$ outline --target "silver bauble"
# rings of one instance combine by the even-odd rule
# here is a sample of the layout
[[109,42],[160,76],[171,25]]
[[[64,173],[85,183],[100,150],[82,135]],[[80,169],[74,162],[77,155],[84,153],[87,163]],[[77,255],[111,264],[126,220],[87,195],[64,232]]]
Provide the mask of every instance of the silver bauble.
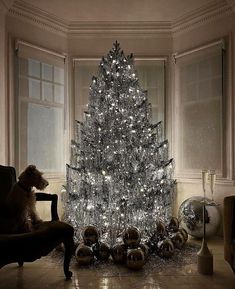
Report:
[[121,264],[126,262],[127,253],[127,249],[125,245],[123,244],[118,244],[114,245],[111,249],[111,255],[115,263],[119,263]]
[[149,248],[147,244],[144,244],[142,243],[138,245],[138,249],[139,247],[143,252],[145,256],[145,260],[146,262],[149,256]]
[[142,249],[138,248],[136,249],[132,249],[128,250],[127,257],[127,267],[131,269],[138,270],[142,268],[146,262],[145,261],[145,255]]
[[97,228],[94,226],[88,225],[90,226],[86,226],[83,231],[83,240],[85,245],[91,246],[91,245],[96,243],[98,241],[99,235]]
[[141,238],[140,231],[135,227],[130,227],[126,229],[123,234],[123,241],[126,246],[130,248],[137,248],[138,244],[139,245]]
[[96,243],[92,246],[92,248],[93,252],[96,258],[101,261],[107,261],[109,259],[110,253],[110,249],[108,245],[106,243],[102,242],[98,242]]
[[78,263],[78,265],[90,265],[94,260],[94,256],[92,250],[89,246],[87,246],[84,244],[80,244],[77,248],[75,252],[75,256]]
[[[178,217],[180,222],[181,227],[185,229],[189,235],[199,238],[203,237],[203,203],[204,198],[200,196],[196,196],[188,199],[184,201],[181,205],[179,209]],[[218,206],[206,206],[205,214],[206,236],[209,237],[215,235],[219,227],[221,222],[221,218]],[[206,198],[209,203],[210,200]]]
[[179,226],[179,222],[177,218],[175,217],[171,217],[171,218],[168,225],[168,230],[171,231],[175,232],[178,231]]
[[156,231],[155,229],[157,236],[161,236],[161,237],[165,235],[166,233],[166,229],[164,223],[160,221],[159,220],[156,224]]
[[182,233],[178,232],[177,232],[173,234],[171,238],[172,243],[173,243],[175,248],[180,249],[184,246],[185,242],[185,239]]
[[158,255],[162,258],[168,258],[172,257],[172,256],[174,253],[175,249],[173,244],[171,240],[167,239],[166,239],[162,241],[160,241],[157,245],[158,249],[157,250]]
[[180,232],[183,236],[186,243],[188,239],[188,234],[186,230],[183,228],[181,228],[177,231]]

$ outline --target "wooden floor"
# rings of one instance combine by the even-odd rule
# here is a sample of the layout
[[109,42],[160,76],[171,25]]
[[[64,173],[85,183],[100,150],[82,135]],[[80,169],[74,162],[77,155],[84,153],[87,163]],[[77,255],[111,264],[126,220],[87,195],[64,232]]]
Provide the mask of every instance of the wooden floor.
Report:
[[[72,266],[73,276],[70,281],[65,281],[61,266],[56,265],[52,262],[50,262],[50,258],[43,258],[32,263],[26,263],[23,268],[17,267],[17,264],[11,264],[0,269],[0,289],[61,289],[88,289],[92,288],[97,289],[174,289],[235,289],[235,276],[228,265],[224,260],[223,253],[223,243],[222,239],[216,238],[209,242],[210,249],[212,249],[214,257],[214,275],[210,276],[205,276],[198,274],[196,264],[185,265],[185,266],[163,270],[160,274],[153,271],[149,274],[144,274],[140,271],[134,272],[128,275],[118,276],[111,276],[105,277],[100,274],[97,270],[85,269],[77,271],[75,266]],[[194,240],[193,242],[198,242]]]

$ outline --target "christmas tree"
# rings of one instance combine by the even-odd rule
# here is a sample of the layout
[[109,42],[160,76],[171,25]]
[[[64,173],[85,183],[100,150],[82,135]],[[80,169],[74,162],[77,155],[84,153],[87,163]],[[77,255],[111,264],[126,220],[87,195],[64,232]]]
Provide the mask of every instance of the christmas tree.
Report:
[[169,159],[168,152],[168,141],[163,139],[163,131],[162,122],[151,124],[151,106],[147,98],[147,91],[142,90],[133,63],[133,55],[125,56],[117,41],[107,56],[102,58],[99,66],[97,78],[93,76],[90,88],[90,96],[84,122],[76,121],[75,138],[71,145],[71,164],[67,166],[67,179],[66,192],[64,196],[64,219],[74,226],[77,240],[81,231],[86,225],[95,225],[104,239],[112,245],[121,234],[123,230],[129,226],[135,226],[141,231],[143,236],[149,237],[156,224],[156,220],[166,221],[172,214],[172,204],[174,193],[175,182],[172,178],[173,168],[173,159]]

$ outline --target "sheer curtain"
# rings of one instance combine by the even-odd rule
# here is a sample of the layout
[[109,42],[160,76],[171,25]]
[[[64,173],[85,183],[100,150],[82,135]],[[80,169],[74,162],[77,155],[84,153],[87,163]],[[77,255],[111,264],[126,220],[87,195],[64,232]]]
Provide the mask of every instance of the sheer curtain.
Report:
[[29,164],[34,164],[46,173],[53,174],[62,174],[65,169],[64,128],[65,83],[64,57],[56,56],[51,54],[23,44],[19,44],[17,56],[17,72],[18,76],[17,97],[17,110],[18,114],[17,139],[16,154],[18,157],[19,171]]
[[223,95],[223,51],[221,45],[215,45],[215,46],[197,51],[181,57],[176,60],[176,94],[177,98],[176,109],[176,126],[175,131],[177,142],[177,161],[176,161],[178,173],[194,173],[199,172],[203,169],[212,169],[221,175],[223,168],[223,147],[224,131],[223,106],[224,102]]

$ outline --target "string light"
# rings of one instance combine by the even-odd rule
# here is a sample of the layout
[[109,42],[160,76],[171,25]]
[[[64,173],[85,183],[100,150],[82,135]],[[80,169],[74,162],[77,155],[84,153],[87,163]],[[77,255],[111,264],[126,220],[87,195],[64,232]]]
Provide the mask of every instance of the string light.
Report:
[[75,230],[75,240],[79,241],[81,229],[90,224],[95,224],[100,232],[105,234],[101,237],[110,244],[114,244],[124,229],[130,224],[138,227],[143,232],[143,238],[147,238],[155,227],[157,216],[162,220],[167,220],[172,205],[175,183],[172,178],[173,170],[173,163],[168,161],[168,145],[164,143],[160,149],[159,145],[164,141],[161,134],[162,124],[155,129],[150,120],[151,108],[148,103],[145,90],[141,90],[131,57],[127,57],[122,53],[117,42],[114,47],[101,62],[97,77],[92,78],[89,94],[90,98],[85,120],[83,124],[76,122],[75,141],[71,143],[71,164],[67,166],[66,177],[67,181],[66,190],[63,194],[64,212],[64,220],[70,222]]

